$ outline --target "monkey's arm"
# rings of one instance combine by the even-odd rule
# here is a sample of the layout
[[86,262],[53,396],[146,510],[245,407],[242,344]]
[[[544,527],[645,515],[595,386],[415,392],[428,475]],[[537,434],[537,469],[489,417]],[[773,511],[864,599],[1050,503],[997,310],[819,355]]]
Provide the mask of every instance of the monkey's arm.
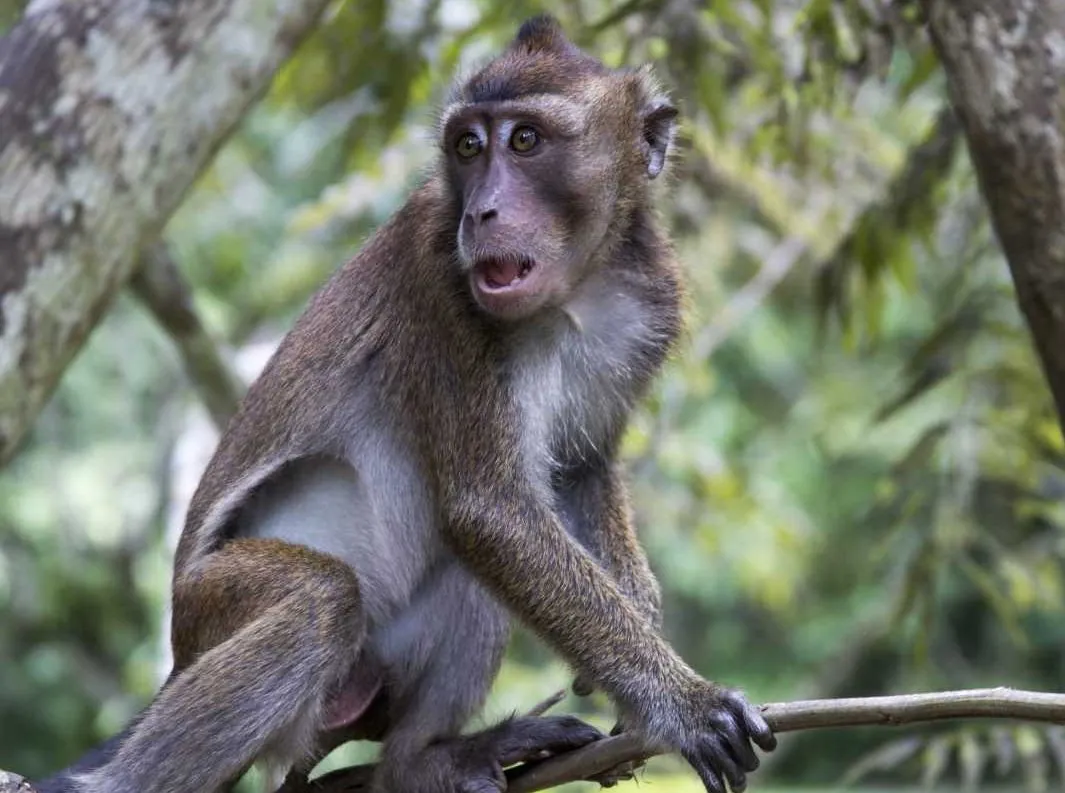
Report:
[[568,529],[612,575],[621,589],[657,630],[661,627],[661,592],[637,533],[623,473],[618,463],[603,463],[588,467],[560,489],[561,510]]
[[[626,487],[620,465],[604,461],[584,468],[561,486],[558,493],[561,514],[570,534],[579,540],[614,578],[623,592],[630,598],[639,612],[649,620],[656,630],[661,630],[661,591],[638,538]],[[580,696],[589,696],[595,689],[594,682],[581,674],[573,682],[573,691]]]
[[775,739],[759,710],[735,692],[700,678],[669,646],[613,580],[567,533],[555,514],[538,497],[536,491],[497,469],[473,486],[448,492],[448,539],[465,563],[511,609],[574,665],[580,674],[593,680],[608,693],[652,744],[677,749],[694,767],[710,791],[724,790],[722,778],[738,793],[746,787],[745,774],[759,765],[750,741],[767,750],[775,747]]

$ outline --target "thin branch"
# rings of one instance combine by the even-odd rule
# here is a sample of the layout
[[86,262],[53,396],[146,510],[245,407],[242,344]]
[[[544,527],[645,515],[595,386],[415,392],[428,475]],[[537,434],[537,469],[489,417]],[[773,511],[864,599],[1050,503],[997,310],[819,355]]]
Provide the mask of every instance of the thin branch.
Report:
[[[832,727],[893,726],[950,719],[989,718],[1014,719],[1039,722],[1065,723],[1065,695],[1014,690],[1005,687],[893,696],[800,701],[762,705],[762,712],[775,733]],[[592,776],[624,762],[645,759],[659,752],[650,751],[635,737],[620,734],[543,763],[515,776],[507,793],[531,793]]]
[[756,311],[808,250],[807,242],[797,237],[789,237],[784,240],[769,253],[757,274],[732,296],[721,312],[716,315],[714,321],[699,332],[693,344],[694,357],[698,360],[708,360],[715,350],[724,343],[745,320]]
[[[767,704],[762,706],[763,714],[775,732],[780,733],[819,728],[867,726],[895,726],[952,719],[992,718],[1065,724],[1065,694],[1023,691],[1000,687],[996,688],[863,698],[844,698]],[[509,771],[507,793],[530,793],[593,777],[625,763],[639,763],[661,752],[647,747],[632,735],[620,735],[604,739],[581,749],[527,766],[519,766]],[[332,772],[300,786],[285,786],[285,792],[347,793],[368,788],[373,769],[370,764]]]
[[191,292],[165,245],[161,243],[152,247],[143,255],[140,267],[131,278],[130,287],[139,300],[146,306],[176,345],[193,386],[218,428],[222,429],[236,410],[244,389],[243,384],[225,360],[218,346],[204,327],[194,307]]
[[[765,704],[761,706],[765,718],[776,733],[813,729],[865,726],[896,726],[945,720],[989,718],[1065,724],[1065,694],[1025,691],[998,686],[994,688],[877,697],[828,699]],[[531,793],[596,776],[626,763],[638,763],[663,752],[648,747],[633,736],[625,734],[601,740],[576,751],[509,770],[507,793]],[[328,773],[312,781],[289,779],[281,789],[287,793],[351,793],[369,789],[373,765],[361,765]],[[20,786],[21,778],[0,771],[0,793],[33,793],[31,788]],[[556,695],[535,706],[529,713],[543,713],[558,699]]]

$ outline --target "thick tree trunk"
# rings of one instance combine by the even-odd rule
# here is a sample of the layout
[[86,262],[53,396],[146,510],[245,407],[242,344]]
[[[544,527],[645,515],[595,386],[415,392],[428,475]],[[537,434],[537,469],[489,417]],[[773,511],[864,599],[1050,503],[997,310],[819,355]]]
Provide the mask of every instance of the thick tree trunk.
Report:
[[9,459],[68,364],[121,285],[130,277],[143,244],[153,241],[197,175],[297,43],[312,27],[328,0],[34,0],[23,20],[0,41],[0,465]]
[[952,100],[966,133],[970,154],[1000,242],[1008,260],[1021,307],[1030,328],[1056,404],[1060,421],[1065,428],[1065,0],[924,0],[930,31],[948,78]]

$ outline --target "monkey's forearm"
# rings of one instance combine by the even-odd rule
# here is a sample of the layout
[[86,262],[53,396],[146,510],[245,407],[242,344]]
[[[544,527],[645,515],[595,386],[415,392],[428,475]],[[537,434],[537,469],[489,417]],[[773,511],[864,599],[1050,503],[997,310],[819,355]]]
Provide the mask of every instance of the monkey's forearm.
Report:
[[622,589],[629,595],[637,609],[648,619],[656,629],[661,629],[661,592],[660,587],[650,567],[647,556],[638,539],[632,513],[624,486],[615,474],[611,478],[611,498],[605,511],[605,518],[602,530],[601,557],[608,568],[613,573]]
[[615,579],[623,592],[629,596],[637,609],[658,629],[661,625],[661,595],[659,586],[637,534],[626,486],[619,464],[595,467],[576,477],[561,493],[562,509],[572,534],[580,540]]
[[669,646],[618,585],[581,547],[571,540],[553,514],[530,498],[506,498],[495,491],[492,496],[467,504],[457,513],[452,530],[453,544],[466,563],[504,603],[566,657],[582,675],[591,679],[627,710],[635,711],[648,724],[668,709],[670,693],[681,691],[700,679]]

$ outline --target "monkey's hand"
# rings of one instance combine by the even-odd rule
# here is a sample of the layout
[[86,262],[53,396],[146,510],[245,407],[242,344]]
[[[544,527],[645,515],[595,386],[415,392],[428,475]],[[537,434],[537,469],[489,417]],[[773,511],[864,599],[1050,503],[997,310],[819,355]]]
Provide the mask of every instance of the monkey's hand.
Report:
[[680,703],[671,708],[663,708],[648,720],[647,725],[654,737],[660,738],[682,755],[700,777],[708,793],[725,793],[725,780],[734,793],[742,793],[746,788],[746,774],[758,768],[759,761],[751,743],[766,751],[774,750],[777,741],[758,706],[750,704],[740,692],[697,678],[690,682],[681,693]]
[[420,793],[503,793],[507,786],[504,768],[515,764],[533,761],[574,750],[605,737],[598,729],[572,716],[520,717],[507,720],[480,732],[434,743],[413,757],[386,758],[380,765],[374,786],[374,792],[416,791]]

